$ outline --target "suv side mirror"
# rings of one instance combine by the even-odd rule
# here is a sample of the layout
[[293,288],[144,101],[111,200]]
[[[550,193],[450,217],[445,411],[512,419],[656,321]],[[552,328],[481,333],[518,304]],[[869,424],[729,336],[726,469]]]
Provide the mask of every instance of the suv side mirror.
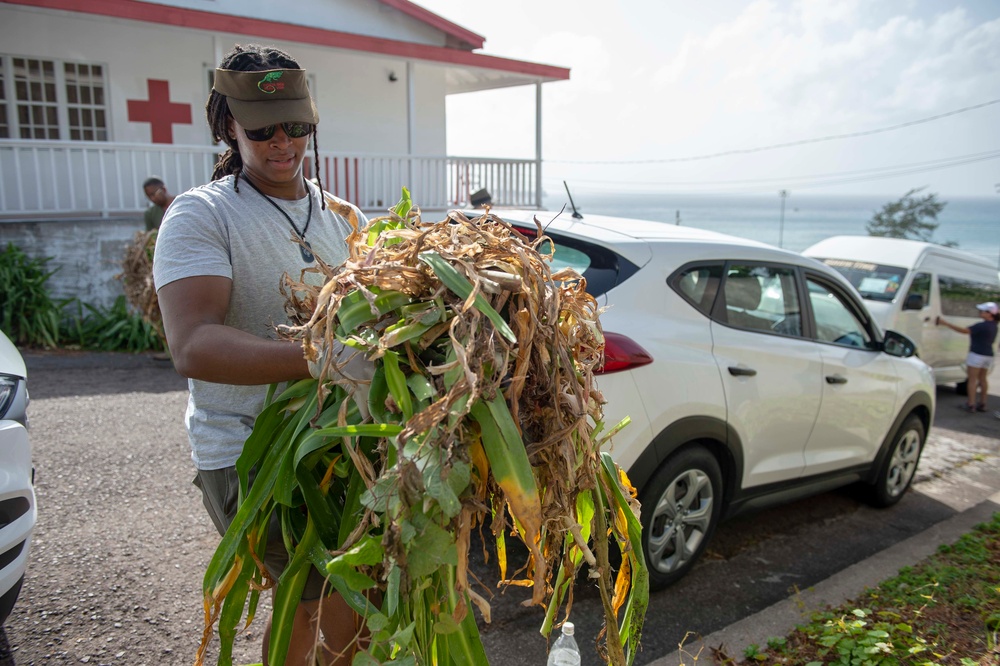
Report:
[[[885,332],[882,349],[887,354],[903,358],[914,356],[916,353],[916,346],[914,342],[904,335],[894,331],[890,330]],[[919,295],[917,297],[923,299]]]
[[924,306],[924,296],[921,294],[908,294],[905,300],[902,309],[905,310],[921,310]]

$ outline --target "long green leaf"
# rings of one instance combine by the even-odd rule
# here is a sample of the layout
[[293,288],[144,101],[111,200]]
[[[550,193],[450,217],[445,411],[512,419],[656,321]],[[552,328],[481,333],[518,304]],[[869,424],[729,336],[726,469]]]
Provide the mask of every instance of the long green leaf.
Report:
[[[489,664],[488,659],[484,650],[471,605],[466,597],[467,612],[461,622],[459,630],[436,638],[444,643],[450,662],[456,666],[465,666],[471,664]],[[447,578],[447,588],[450,599],[450,608],[452,612],[459,604],[459,595],[456,590],[456,568],[449,566],[444,568]]]
[[[473,288],[472,284],[456,269],[439,254],[432,251],[426,251],[419,254],[419,260],[427,264],[446,287],[464,299],[466,299],[472,294]],[[481,293],[477,293],[474,302],[475,307],[481,311],[494,325],[498,332],[511,343],[517,343],[516,336],[507,323],[501,316],[489,303]]]
[[256,568],[256,564],[249,554],[249,549],[244,542],[241,548],[244,552],[241,573],[226,596],[220,615],[218,625],[218,630],[220,641],[220,648],[218,663],[227,665],[232,663],[232,649],[236,634],[236,630],[242,616],[249,590],[249,582]]
[[375,319],[412,302],[412,298],[404,293],[393,291],[385,291],[378,294],[374,300],[374,308],[364,299],[347,307],[342,306],[336,315],[339,323],[337,332],[339,336],[344,337],[353,334],[360,325]]
[[274,481],[277,475],[278,466],[287,453],[290,445],[290,439],[286,437],[275,441],[273,446],[266,454],[253,484],[240,504],[235,517],[221,541],[206,570],[204,585],[206,592],[213,590],[225,577],[231,567],[240,542],[245,538],[246,531],[257,516],[266,500],[271,497]]
[[316,412],[317,396],[316,392],[306,395],[303,405],[292,415],[287,427],[282,431],[282,436],[290,430],[290,436],[293,442],[289,455],[285,456],[280,463],[273,487],[274,500],[286,506],[296,506],[295,491],[297,484],[295,473],[295,453],[303,441],[315,437],[310,429],[310,421]]
[[362,494],[366,489],[362,476],[359,474],[351,474],[345,496],[342,517],[338,539],[338,544],[343,544],[356,526],[356,520],[363,514],[363,508],[360,501]]
[[617,467],[608,453],[602,451],[601,460],[605,484],[610,490],[611,498],[610,507],[611,511],[621,510],[625,516],[629,541],[633,546],[633,550],[622,555],[629,558],[631,567],[631,589],[625,613],[622,620],[621,639],[626,650],[626,657],[629,664],[633,663],[637,653],[649,597],[648,580],[648,572],[643,554],[634,550],[641,542],[641,523],[632,511],[620,487]]
[[[318,470],[308,469],[302,466],[296,466],[296,475],[298,484],[303,496],[310,517],[314,523],[321,542],[328,548],[332,550],[339,547],[339,537],[342,515],[338,502],[331,501],[329,490],[325,491],[321,488],[322,472]],[[335,486],[338,490],[342,489],[342,484]]]
[[413,414],[413,403],[405,375],[399,366],[398,353],[387,350],[383,357],[385,376],[390,393],[402,413],[405,420],[409,420]]
[[512,478],[525,495],[537,495],[537,484],[522,440],[504,399],[499,393],[494,399],[488,402],[479,399],[472,407],[471,413],[482,429],[484,449],[488,457],[493,475],[501,484],[503,479]]
[[273,397],[277,385],[272,384],[268,390],[267,405],[255,420],[254,428],[244,444],[241,455],[236,464],[236,468],[240,479],[242,494],[247,493],[250,470],[257,467],[267,451],[272,447],[277,429],[281,427],[286,417],[285,409],[289,401],[316,392],[317,382],[311,379],[304,379],[291,385],[276,398]]
[[276,586],[268,657],[268,661],[271,666],[283,666],[289,648],[294,615],[301,600],[301,596],[312,567],[310,556],[310,551],[318,540],[318,535],[311,517],[307,521],[306,528],[301,540],[281,575]]

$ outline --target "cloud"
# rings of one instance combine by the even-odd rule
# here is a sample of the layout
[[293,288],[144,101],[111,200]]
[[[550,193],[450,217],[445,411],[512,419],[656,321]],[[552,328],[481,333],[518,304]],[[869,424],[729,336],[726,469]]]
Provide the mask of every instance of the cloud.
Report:
[[[811,131],[887,123],[983,101],[1000,91],[1000,19],[976,27],[961,7],[929,17],[891,16],[875,23],[859,15],[856,3],[828,3],[810,0],[785,6],[758,1],[730,21],[715,26],[705,34],[688,34],[676,53],[664,63],[654,78],[659,94],[681,95],[690,103],[691,115],[750,119],[755,122],[764,114],[783,118],[775,129],[787,138],[790,131]],[[720,103],[728,99],[739,106],[738,115]],[[751,125],[744,120],[737,123],[743,132]]]
[[[884,127],[1000,98],[1000,18],[974,15],[964,2],[878,4],[851,0],[759,0],[748,5],[720,0],[719,4],[625,1],[616,5],[587,0],[578,3],[508,0],[506,16],[532,16],[532,21],[487,24],[491,46],[501,55],[571,67],[571,81],[544,85],[544,156],[551,160],[646,160],[702,154]],[[592,178],[662,180],[748,178],[759,174],[816,173],[914,162],[984,150],[983,139],[995,137],[1000,107],[991,107],[938,122],[867,138],[677,166],[575,168]],[[505,112],[479,118],[502,152],[474,152],[507,156],[516,144],[521,156],[532,157],[534,90],[512,90]],[[975,172],[984,195],[992,194],[1000,165],[989,163]],[[502,139],[505,125],[525,133]],[[510,120],[512,113],[528,115],[528,124]],[[475,13],[471,3],[459,3],[453,9]],[[449,117],[449,140],[459,114]],[[886,192],[901,185],[876,185]],[[458,21],[476,30],[475,20]],[[555,165],[548,174],[572,167]]]

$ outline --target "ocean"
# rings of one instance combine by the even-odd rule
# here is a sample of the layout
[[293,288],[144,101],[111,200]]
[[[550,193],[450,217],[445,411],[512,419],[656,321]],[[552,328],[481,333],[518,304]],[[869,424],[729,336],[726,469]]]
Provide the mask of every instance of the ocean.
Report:
[[[675,225],[679,216],[680,224],[755,240],[799,252],[819,241],[833,235],[867,235],[866,226],[874,214],[894,198],[882,196],[845,196],[790,193],[785,202],[783,224],[781,218],[781,199],[776,195],[729,195],[589,192],[571,191],[579,212],[652,220]],[[934,243],[956,242],[958,248],[984,257],[1000,266],[1000,194],[994,197],[937,198],[947,204],[937,218],[939,225],[931,237]],[[546,210],[559,210],[565,203],[569,212],[567,193],[549,189],[542,201]]]

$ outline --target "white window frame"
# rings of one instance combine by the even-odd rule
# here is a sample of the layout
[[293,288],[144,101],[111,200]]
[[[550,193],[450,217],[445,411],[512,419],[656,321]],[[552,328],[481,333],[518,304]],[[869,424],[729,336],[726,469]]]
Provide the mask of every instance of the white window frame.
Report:
[[[3,71],[4,99],[1,103],[6,106],[9,139],[28,141],[53,140],[21,137],[21,123],[18,111],[21,100],[17,100],[13,60],[19,58],[51,62],[54,66],[58,131],[58,141],[65,141],[106,143],[112,141],[112,129],[108,64],[101,62],[88,62],[47,57],[0,53],[0,65]],[[64,67],[68,64],[76,65],[99,66],[102,72],[101,77],[104,94],[103,107],[105,124],[106,138],[89,140],[81,139],[71,139],[71,129],[69,119],[69,105]],[[87,108],[100,108],[96,104],[90,103]],[[74,105],[81,109],[83,105],[78,102]]]

